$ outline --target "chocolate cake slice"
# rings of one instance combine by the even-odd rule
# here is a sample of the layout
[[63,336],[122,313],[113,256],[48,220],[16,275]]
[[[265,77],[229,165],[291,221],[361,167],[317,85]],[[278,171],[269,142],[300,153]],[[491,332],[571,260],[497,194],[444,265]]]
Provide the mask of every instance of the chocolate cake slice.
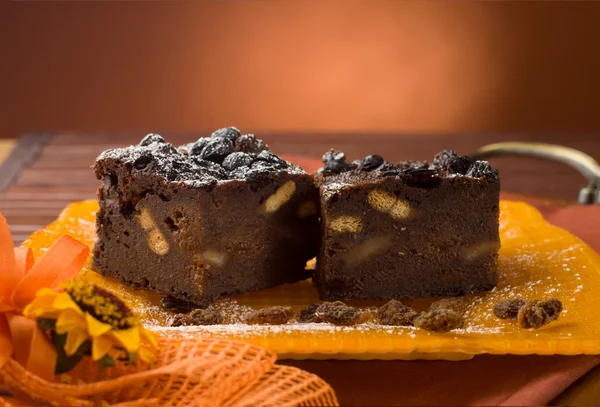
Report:
[[310,273],[304,269],[306,262],[315,256],[318,249],[318,190],[311,175],[278,157],[261,141],[250,135],[242,135],[236,128],[219,129],[210,136],[177,148],[156,134],[147,135],[137,146],[107,150],[98,157],[94,167],[95,174],[103,183],[98,191],[100,209],[97,215],[97,242],[94,249],[93,268],[105,276],[113,277],[132,287],[156,292],[201,305],[209,303],[222,295],[253,291],[310,278]]
[[391,164],[378,155],[367,156],[364,160],[347,163],[343,153],[331,151],[323,156],[324,165],[317,177],[320,188],[321,232],[322,240],[314,279],[322,300],[397,299],[458,295],[489,290],[497,284],[497,252],[500,246],[499,233],[499,175],[487,162],[456,155],[455,151],[447,150],[437,155],[432,162],[406,162]]

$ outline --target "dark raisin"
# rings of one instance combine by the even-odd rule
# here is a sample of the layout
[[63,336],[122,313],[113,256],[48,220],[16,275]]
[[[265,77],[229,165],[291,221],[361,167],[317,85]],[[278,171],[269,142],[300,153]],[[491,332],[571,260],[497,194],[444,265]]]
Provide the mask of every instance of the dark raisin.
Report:
[[522,306],[519,310],[517,317],[518,322],[521,327],[526,329],[531,328],[538,329],[547,324],[553,320],[542,307],[537,304],[537,301],[529,301]]
[[449,161],[449,163],[445,170],[451,173],[465,175],[469,170],[475,161],[473,158],[466,156],[459,156]]
[[243,152],[234,152],[227,156],[223,162],[223,167],[230,171],[243,166],[247,166],[251,165],[254,159],[251,155]]
[[362,313],[358,310],[340,301],[334,302],[326,302],[322,304],[316,309],[315,314],[316,317],[326,322],[341,326],[351,326],[360,323],[362,319]]
[[323,173],[328,174],[338,174],[350,170],[350,168],[348,164],[343,161],[342,161],[331,160],[326,162],[323,169]]
[[345,154],[342,152],[338,152],[332,149],[331,150],[325,153],[322,157],[322,158],[323,163],[326,163],[330,161],[344,161],[345,159]]
[[273,307],[264,308],[260,310],[256,310],[249,313],[246,317],[246,322],[249,324],[259,324],[280,325],[285,324],[289,321],[294,317],[294,312],[291,307],[283,306],[271,306]]
[[563,308],[562,302],[559,300],[554,298],[550,298],[552,299],[541,301],[537,304],[542,307],[551,318],[557,319],[560,313],[562,312]]
[[475,161],[466,173],[467,176],[475,178],[498,178],[498,171],[493,169],[492,168],[487,161]]
[[257,139],[254,135],[250,134],[243,135],[238,137],[235,143],[235,151],[239,152],[254,153],[259,153],[262,151],[267,149],[266,145],[262,141]]
[[260,161],[256,161],[250,166],[252,170],[253,170],[264,173],[270,173],[276,171],[276,170],[281,168],[281,164],[272,163],[270,162]]
[[180,313],[169,317],[167,320],[167,326],[174,327],[183,326],[187,326],[191,325],[191,320],[189,316],[185,314]]
[[433,309],[435,310],[425,312],[421,314],[412,321],[415,327],[428,331],[441,333],[464,327],[464,320],[456,311],[449,309]]
[[197,307],[193,304],[189,302],[178,299],[170,296],[166,296],[161,299],[160,302],[161,305],[165,310],[176,313],[188,313]]
[[369,171],[373,170],[379,167],[384,163],[384,159],[379,155],[368,155],[370,156],[365,157],[362,163],[361,168],[361,169]]
[[411,326],[414,320],[420,313],[396,300],[392,300],[387,303],[378,309],[377,316],[379,323],[383,325],[400,326]]
[[139,145],[143,146],[147,146],[154,143],[164,143],[165,141],[163,137],[158,134],[152,133],[151,133],[147,135],[140,141]]
[[153,151],[153,152],[162,154],[167,156],[174,155],[176,156],[181,155],[180,154],[176,148],[170,143],[156,143],[149,146]]
[[234,152],[234,148],[233,143],[229,140],[225,138],[214,138],[209,141],[202,151],[200,155],[201,158],[210,161],[217,163],[222,163],[225,158],[230,154]]
[[435,156],[432,162],[434,165],[438,167],[443,169],[447,169],[449,164],[451,160],[455,159],[457,157],[457,153],[453,150],[449,149],[442,151]]
[[190,317],[192,325],[217,325],[223,323],[224,318],[222,313],[218,310],[211,307],[205,309],[196,309],[190,313]]
[[189,154],[191,155],[195,155],[199,156],[202,152],[202,151],[210,141],[210,138],[201,138],[194,142],[192,146],[189,150]]
[[562,311],[562,303],[556,299],[551,299],[549,300],[535,300],[529,301],[521,307],[518,313],[517,318],[519,325],[523,328],[531,328],[538,329],[547,324],[557,319]]
[[509,299],[498,302],[494,307],[493,311],[495,316],[501,319],[515,319],[516,321],[520,309],[527,301],[523,299],[519,298]]
[[229,174],[229,178],[232,179],[245,179],[247,178],[250,171],[251,171],[250,167],[244,166],[232,170]]
[[274,164],[285,164],[285,161],[280,158],[275,154],[270,151],[266,150],[265,150],[256,156],[256,160],[258,161],[262,161]]
[[312,304],[298,312],[297,317],[296,315],[296,320],[301,323],[319,322],[323,321],[316,317],[316,311],[319,306],[318,304]]
[[135,169],[140,170],[142,170],[146,168],[152,163],[154,162],[154,157],[150,154],[144,154],[136,159],[133,164]]
[[464,314],[467,308],[468,304],[466,297],[453,297],[449,298],[446,298],[438,300],[432,303],[427,311],[431,311],[439,309],[447,309],[452,310],[456,312],[460,315]]
[[235,127],[225,127],[227,128],[222,128],[217,130],[211,134],[211,138],[220,138],[218,137],[226,138],[233,142],[241,135],[240,131]]
[[385,163],[378,167],[377,170],[383,176],[396,176],[400,174],[402,170],[401,168],[390,163]]
[[404,183],[409,186],[417,188],[429,189],[437,186],[441,183],[441,179],[438,175],[437,171],[425,168],[419,169],[413,169],[407,168],[399,174]]
[[224,168],[217,164],[210,161],[204,160],[196,156],[192,156],[190,161],[194,168],[195,173],[204,176],[209,176],[214,177],[217,179],[227,179],[227,173]]

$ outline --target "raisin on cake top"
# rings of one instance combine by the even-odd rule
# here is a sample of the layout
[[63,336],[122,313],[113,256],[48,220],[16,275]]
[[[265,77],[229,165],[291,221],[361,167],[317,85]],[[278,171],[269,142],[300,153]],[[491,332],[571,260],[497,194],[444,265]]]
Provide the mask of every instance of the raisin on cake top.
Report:
[[432,188],[438,185],[443,178],[452,178],[459,177],[475,179],[498,180],[499,176],[498,170],[492,168],[487,161],[479,161],[467,156],[458,156],[454,150],[445,150],[437,154],[431,162],[404,161],[394,164],[386,161],[379,155],[370,155],[361,160],[346,162],[344,153],[331,150],[324,154],[322,160],[324,165],[318,172],[321,183],[326,184],[351,185],[362,182],[374,181],[388,177],[395,177],[400,179],[409,186],[424,188]]
[[268,146],[251,134],[242,135],[236,127],[226,127],[213,132],[210,137],[203,137],[192,143],[186,144],[177,148],[157,134],[149,134],[143,138],[139,144],[135,146],[105,150],[97,159],[95,169],[98,179],[105,175],[101,163],[110,161],[124,166],[133,172],[139,172],[154,175],[166,182],[182,182],[191,186],[210,186],[222,181],[235,180],[245,180],[249,181],[260,180],[277,172],[304,173],[299,167],[291,164],[270,151]]

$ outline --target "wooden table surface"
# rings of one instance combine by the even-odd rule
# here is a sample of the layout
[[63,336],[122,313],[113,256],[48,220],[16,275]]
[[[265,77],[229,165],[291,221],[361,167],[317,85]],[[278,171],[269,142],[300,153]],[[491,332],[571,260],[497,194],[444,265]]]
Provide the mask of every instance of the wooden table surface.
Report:
[[[30,233],[52,221],[67,204],[73,201],[94,198],[98,183],[90,168],[98,154],[105,149],[137,143],[144,134],[108,134],[104,133],[88,134],[59,133],[55,134],[32,134],[24,136],[14,142],[0,141],[0,210],[7,217],[16,243],[23,241]],[[276,153],[319,158],[328,148],[344,151],[350,159],[361,158],[368,154],[377,153],[392,161],[404,159],[431,159],[436,152],[451,147],[461,154],[467,154],[484,145],[504,141],[533,141],[563,144],[583,151],[600,160],[600,136],[586,135],[424,135],[366,134],[299,134],[259,134]],[[550,162],[519,158],[492,159],[492,164],[501,170],[503,190],[528,195],[571,201],[576,199],[579,188],[585,184],[584,178],[571,168]],[[591,405],[589,397],[599,394],[600,370],[596,369],[554,401],[558,405]],[[162,133],[168,141],[179,144],[191,141],[210,132],[200,132],[195,134],[174,134]],[[311,371],[309,362],[293,362],[298,366]],[[327,362],[311,362],[318,364],[315,373]],[[340,395],[340,400],[351,400],[350,395]],[[361,369],[368,369],[368,362],[361,362]]]

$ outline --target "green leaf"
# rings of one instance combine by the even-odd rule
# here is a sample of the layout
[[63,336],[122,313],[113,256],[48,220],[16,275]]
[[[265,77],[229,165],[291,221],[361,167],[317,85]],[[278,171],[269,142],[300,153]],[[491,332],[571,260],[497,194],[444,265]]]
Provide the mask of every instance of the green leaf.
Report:
[[51,331],[52,341],[57,350],[57,361],[55,367],[55,374],[59,374],[66,373],[73,369],[81,360],[83,356],[91,354],[91,348],[92,346],[91,341],[88,340],[82,343],[74,354],[67,357],[64,347],[66,343],[67,334],[58,334],[54,331]]
[[129,365],[134,363],[136,356],[137,358],[137,353],[129,352],[127,352],[127,360],[126,364]]
[[56,325],[56,321],[55,319],[43,318],[38,318],[37,321],[38,325],[43,333],[49,330],[54,330]]
[[51,334],[52,343],[54,344],[58,351],[59,350],[63,350],[64,352],[65,343],[66,345],[67,334],[59,334],[55,332],[57,331],[52,331]]
[[55,367],[55,374],[61,374],[66,373],[72,370],[81,360],[83,356],[78,354],[75,354],[71,356],[67,356],[62,347],[58,352],[57,361]]
[[92,342],[89,340],[85,340],[79,347],[75,353],[84,356],[91,356],[92,346]]
[[97,361],[98,364],[101,369],[114,366],[115,365],[115,361],[114,360],[110,355],[107,354]]

